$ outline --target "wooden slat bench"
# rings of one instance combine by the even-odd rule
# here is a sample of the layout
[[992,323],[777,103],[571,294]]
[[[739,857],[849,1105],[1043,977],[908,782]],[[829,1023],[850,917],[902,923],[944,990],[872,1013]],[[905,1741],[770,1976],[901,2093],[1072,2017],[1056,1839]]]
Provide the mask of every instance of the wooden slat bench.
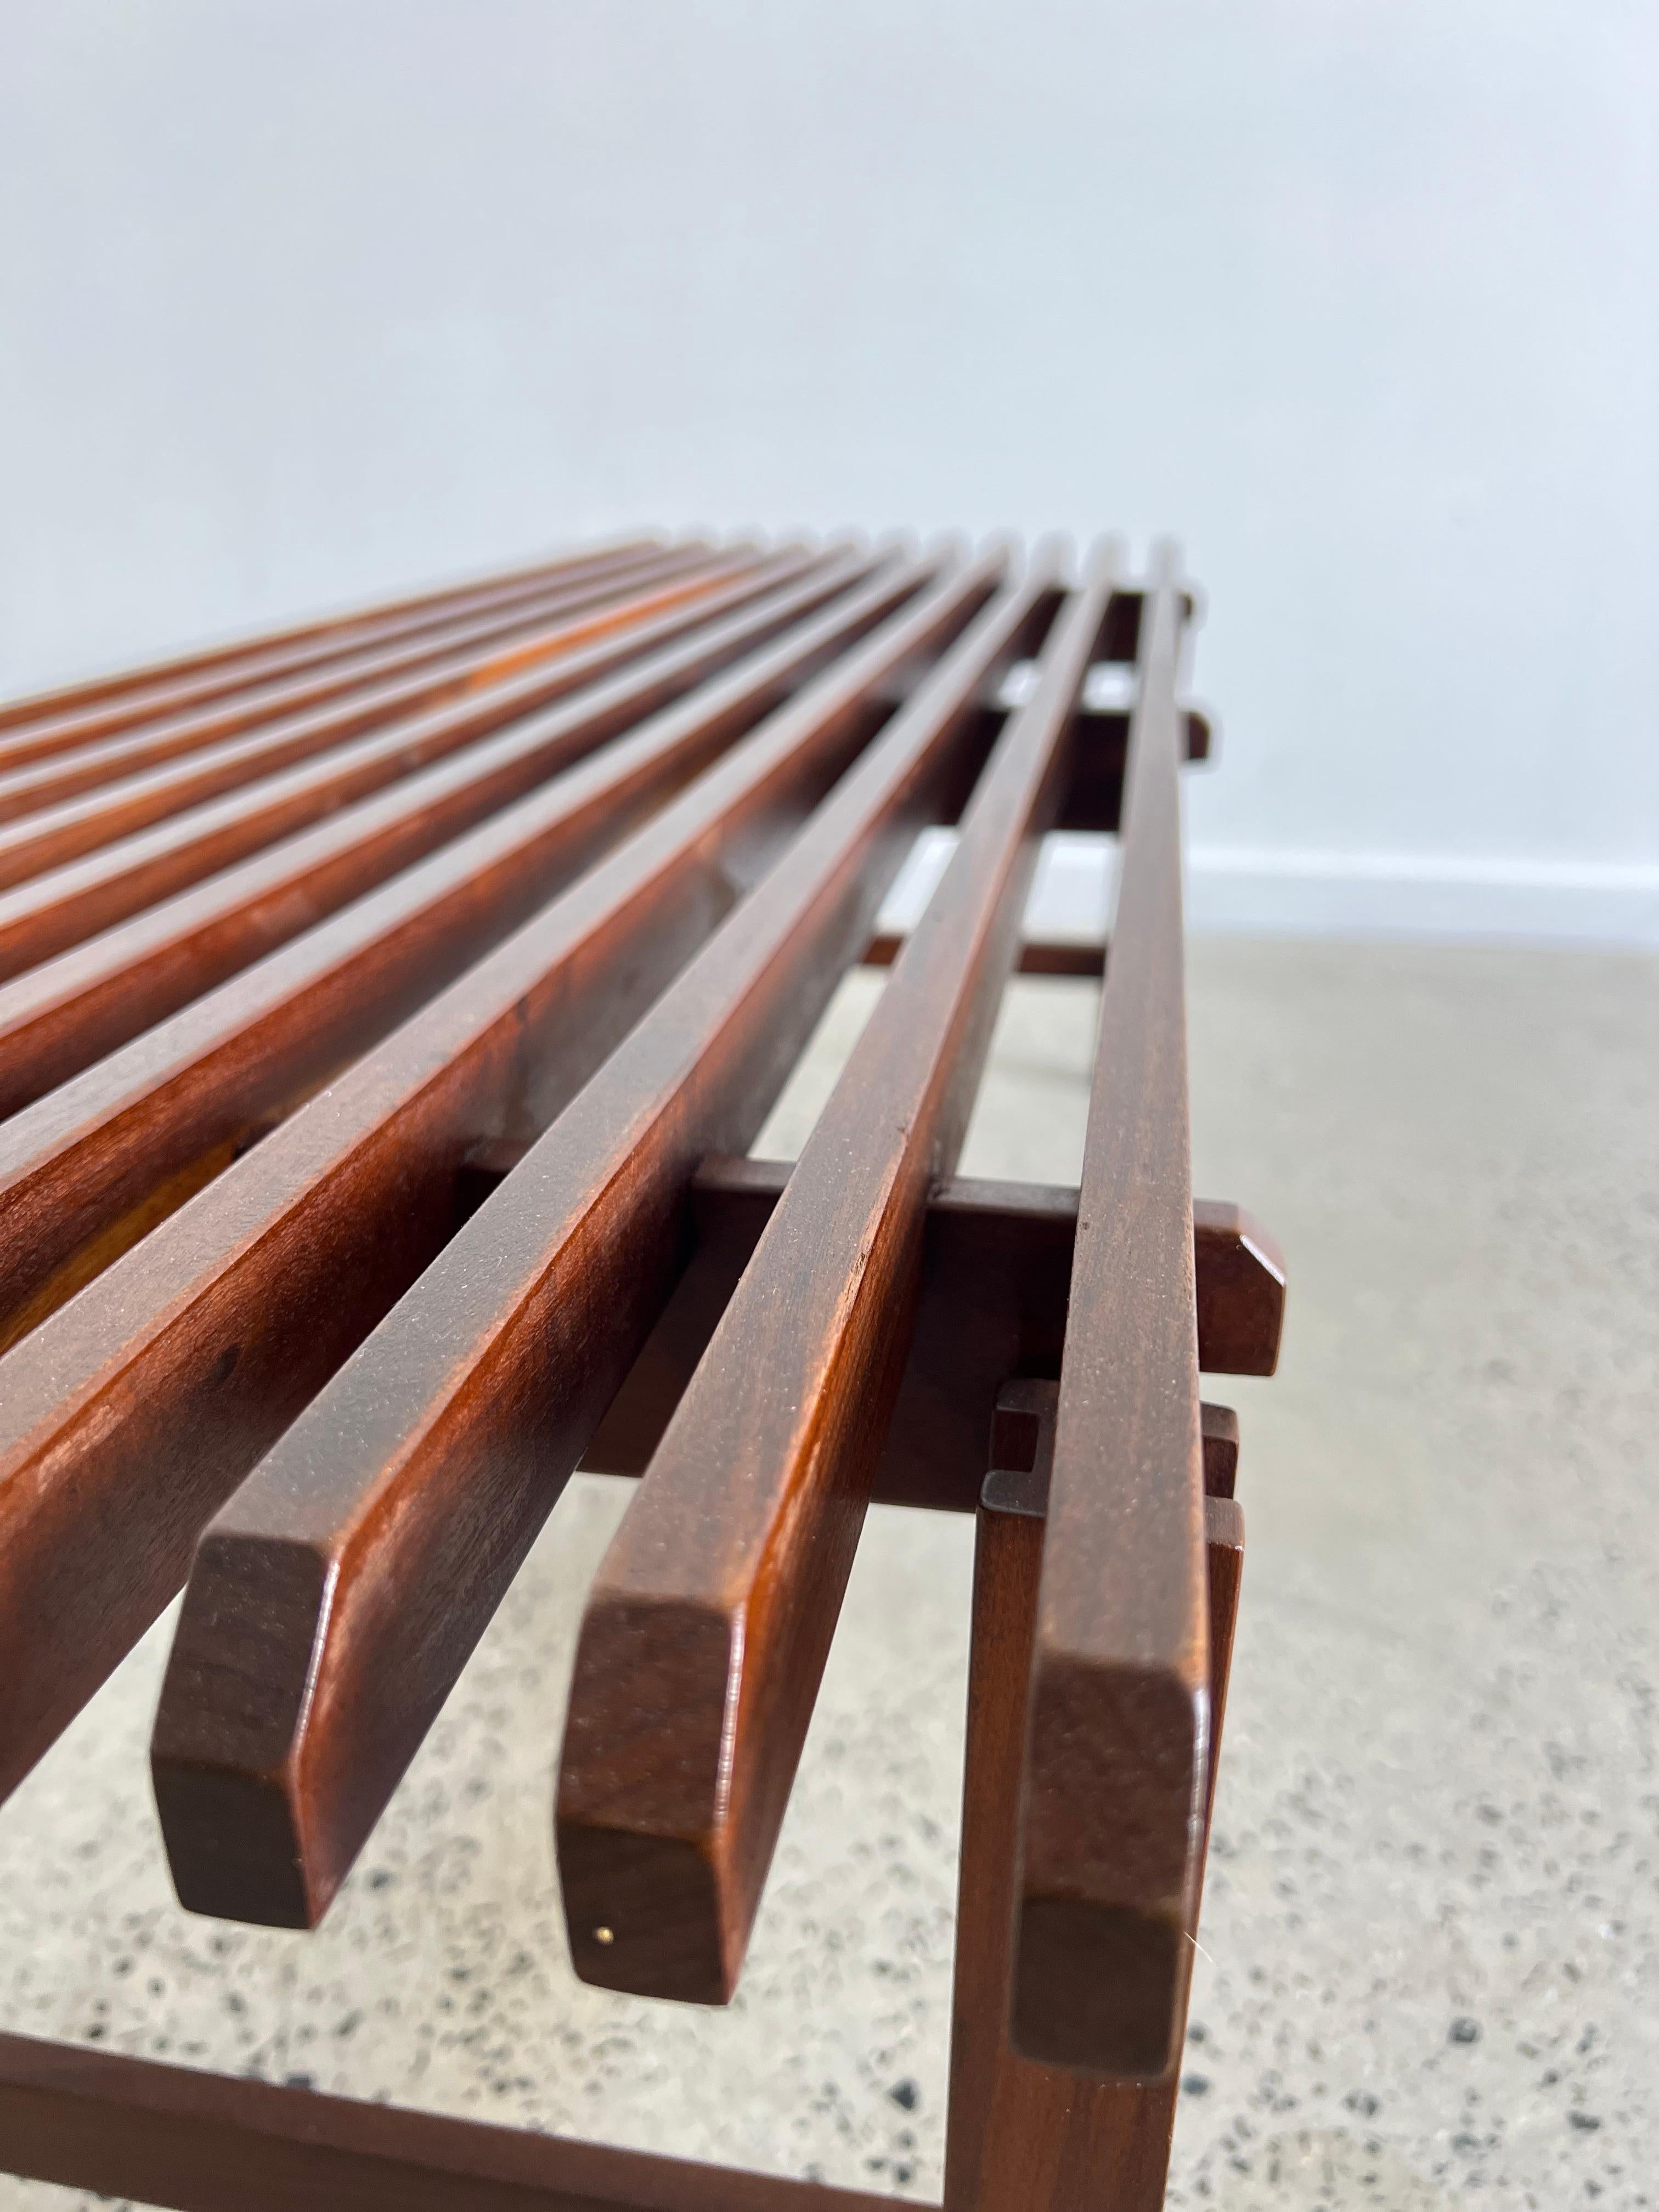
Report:
[[[978,1515],[946,2204],[1000,2212],[1161,2204],[1242,1554],[1234,1417],[1200,1401],[1199,1372],[1272,1372],[1285,1285],[1273,1243],[1237,1207],[1192,1199],[1187,1121],[1177,777],[1209,732],[1179,695],[1194,603],[1168,549],[1139,580],[1105,544],[1073,575],[1060,549],[635,539],[0,708],[0,1791],[16,1786],[181,1586],[185,1590],[150,1748],[161,1830],[180,1901],[202,1914],[304,1929],[325,1915],[574,1469],[641,1478],[583,1615],[553,1812],[567,1928],[577,1973],[605,1988],[716,2005],[734,1991],[869,1501]],[[183,2207],[864,2205],[858,2197],[0,2036],[0,2163],[21,2172]],[[955,1173],[1005,980],[1014,971],[1104,975],[1081,1190],[977,1182]],[[886,988],[796,1163],[744,1154],[843,975],[862,960],[888,968]],[[1111,942],[1030,943],[1022,927],[1042,838],[1055,827],[1120,834]],[[913,928],[880,927],[882,901],[921,828],[955,823],[954,850]],[[1094,704],[1115,666],[1127,703]]]

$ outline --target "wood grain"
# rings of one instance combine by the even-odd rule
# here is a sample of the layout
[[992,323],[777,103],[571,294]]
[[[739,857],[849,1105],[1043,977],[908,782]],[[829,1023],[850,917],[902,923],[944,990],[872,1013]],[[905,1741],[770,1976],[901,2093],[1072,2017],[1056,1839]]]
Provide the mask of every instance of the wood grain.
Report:
[[[1160,2212],[1164,2195],[1177,2087],[1173,2081],[1100,2081],[1033,2062],[1015,2051],[1008,2034],[1020,1799],[1029,1679],[1051,1470],[1057,1385],[1041,1382],[1005,1393],[1005,1406],[1038,1428],[1027,1467],[994,1471],[986,1479],[977,1530],[945,2200],[945,2212]],[[1230,1498],[1206,1501],[1206,1560],[1217,1746],[1229,1672],[1243,1540],[1242,1516]]]
[[11,976],[258,851],[580,690],[761,592],[805,572],[811,556],[798,553],[771,556],[693,599],[465,698],[351,740],[320,760],[304,763],[143,829],[8,890],[0,890],[0,976]]
[[198,686],[194,697],[211,696],[215,686],[234,690],[273,670],[279,673],[355,649],[366,641],[421,626],[451,611],[539,592],[551,582],[605,569],[661,549],[671,541],[659,532],[597,542],[537,566],[258,633],[156,662],[149,662],[0,703],[0,732],[28,729],[28,738],[0,738],[0,760],[9,765],[35,756],[27,749],[37,732],[62,722],[64,727],[46,746],[66,745],[172,707],[179,687]]
[[989,585],[983,568],[945,579],[896,616],[714,764],[672,802],[46,1321],[0,1362],[0,1645],[9,1690],[0,1712],[0,1785],[12,1786],[179,1585],[202,1522],[444,1245],[453,1229],[455,1172],[478,1141],[544,1127],[628,1031],[737,898],[744,872],[773,852],[867,735],[866,698],[908,656],[952,633]]
[[1116,561],[1103,556],[1053,623],[1030,701],[1008,718],[963,816],[954,854],[813,1129],[599,1571],[580,1632],[561,1765],[556,1833],[572,1959],[582,1978],[624,1990],[717,2004],[732,1995],[814,1703],[914,1326],[927,1194],[959,1152],[1044,834],[1063,792],[1067,741],[1081,684],[1104,623]]
[[[977,685],[1013,648],[1046,593],[1037,579],[1007,587],[976,617],[787,845],[770,845],[751,890],[374,1334],[282,1439],[202,1538],[157,1718],[154,1761],[159,1804],[180,1898],[196,1909],[286,1924],[313,1923],[343,1876],[659,1310],[683,1256],[689,1184],[709,1147],[742,1143],[760,1121],[875,910],[950,758]],[[861,648],[866,684],[880,683],[907,628],[946,643],[984,598],[1003,562],[998,553]],[[577,886],[571,914],[590,913],[627,846]],[[793,708],[745,744],[793,757]],[[775,808],[775,771],[758,786],[750,827]],[[741,746],[710,777],[740,775]],[[588,931],[600,964],[614,947]]]
[[14,1112],[231,975],[523,795],[574,759],[608,741],[872,573],[866,560],[851,553],[823,562],[805,560],[751,591],[739,587],[724,612],[715,610],[582,687],[574,696],[514,719],[504,728],[253,854],[0,985],[0,1112]]
[[[0,1796],[18,1781],[189,1573],[151,1749],[155,1797],[179,1895],[192,1909],[286,1926],[314,1924],[345,1875],[575,1463],[645,1475],[584,1622],[556,1816],[574,1957],[590,1980],[717,2002],[735,1985],[868,1498],[978,1511],[975,1613],[945,2202],[950,2212],[1153,2212],[1162,2197],[1242,1559],[1236,1417],[1198,1399],[1199,1369],[1271,1372],[1283,1322],[1284,1263],[1248,1215],[1189,1194],[1181,970],[1178,765],[1212,750],[1210,722],[1175,695],[1194,599],[1166,555],[1144,587],[1015,571],[1008,549],[759,545],[646,535],[177,656],[0,708]],[[0,2161],[73,2185],[211,2209],[334,2203],[871,2212],[871,2200],[0,2037]],[[951,1176],[1003,978],[1015,968],[1105,976],[1082,1192]],[[796,1165],[741,1157],[838,980],[860,958],[891,968],[885,994]],[[1036,842],[1046,825],[1119,830],[1127,847],[1111,948],[1019,941]],[[919,929],[872,939],[874,914],[921,823],[959,824],[955,857]],[[1133,713],[1091,663],[1133,665]]]
[[[135,813],[153,818],[311,755],[399,714],[456,696],[568,647],[568,623],[579,612],[614,607],[671,581],[687,580],[717,566],[712,550],[695,544],[658,552],[508,605],[425,626],[410,636],[334,659],[324,669],[223,694],[206,707],[146,720],[137,726],[21,765],[8,764],[0,750],[0,823],[11,822],[88,794],[83,805],[64,812],[61,819],[97,822],[100,807],[120,826],[133,827]],[[167,763],[168,775],[142,774]]]
[[[199,997],[0,1126],[0,1327],[38,1321],[88,1275],[81,1256],[155,1185],[246,1142],[455,976],[747,728],[927,581],[929,562],[897,562],[814,612],[818,599],[863,568],[823,570],[678,647],[682,673],[730,660],[735,644],[759,641],[759,647],[340,913]],[[563,715],[564,744],[544,716],[506,746],[520,786],[591,734],[598,702],[587,696]],[[598,719],[611,725],[640,699],[660,694],[662,670],[647,663],[609,686]],[[217,914],[270,915],[271,868],[255,865],[252,887],[219,878]],[[447,825],[430,788],[406,794],[404,817],[430,844]],[[143,971],[129,945],[111,969],[128,1019]],[[366,865],[362,822],[327,842],[361,868]],[[441,769],[476,814],[483,764],[473,762],[470,782]],[[82,994],[81,1047],[100,1009]],[[58,995],[60,1066],[67,1012]],[[198,959],[185,980],[207,981]]]
[[380,684],[140,771],[0,825],[0,887],[17,884],[162,823],[209,814],[212,801],[224,794],[240,812],[213,817],[226,858],[251,847],[230,842],[229,821],[256,826],[262,842],[447,753],[520,713],[565,695],[587,679],[588,662],[581,652],[636,629],[654,614],[703,602],[722,584],[754,573],[755,558],[739,554],[705,561],[618,596],[605,592],[601,605],[537,626],[532,635],[493,651],[447,656],[442,666]]
[[544,1127],[649,1006],[870,735],[872,692],[909,659],[954,635],[989,587],[995,567],[983,562],[939,581],[770,716],[605,857],[107,1269],[0,1361],[0,1649],[9,1686],[0,1713],[0,1787],[12,1787],[179,1585],[201,1523],[444,1244],[453,1229],[455,1173],[479,1141]]
[[1013,1985],[1013,2043],[1026,2057],[1103,2076],[1158,2077],[1176,2065],[1188,1974],[1209,1723],[1202,1462],[1187,1099],[1178,776],[1183,743],[1175,692],[1184,617],[1182,592],[1169,576],[1145,600],[1126,791],[1123,852],[1085,1146],[1033,1664]]

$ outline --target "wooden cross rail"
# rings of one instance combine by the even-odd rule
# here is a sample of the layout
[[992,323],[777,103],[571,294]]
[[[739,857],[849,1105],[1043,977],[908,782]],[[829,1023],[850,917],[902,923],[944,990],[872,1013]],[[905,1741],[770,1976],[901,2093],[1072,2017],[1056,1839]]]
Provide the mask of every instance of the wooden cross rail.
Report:
[[[930,1191],[923,1235],[917,1320],[873,1480],[872,1497],[884,1503],[974,1512],[985,1472],[986,1443],[1000,1388],[1009,1376],[1059,1376],[1076,1237],[1078,1194],[1074,1188],[951,1177]],[[787,1162],[717,1158],[702,1163],[691,1185],[690,1253],[675,1290],[588,1445],[583,1462],[594,1470],[631,1476],[643,1474],[767,1225],[791,1172]],[[1284,1263],[1268,1234],[1238,1206],[1199,1200],[1193,1206],[1198,1334],[1202,1369],[1214,1374],[1271,1375],[1275,1364],[1284,1309]],[[520,1147],[490,1148],[463,1170],[457,1197],[464,1218],[478,1206],[521,1155]]]
[[[15,1786],[181,1585],[186,1589],[151,1745],[160,1822],[180,1900],[200,1912],[305,1928],[325,1913],[574,1468],[641,1478],[585,1613],[556,1787],[556,1848],[576,1971],[611,1988],[720,2003],[735,1987],[868,1501],[978,1511],[980,1533],[948,2203],[1006,2208],[1160,2202],[1237,1583],[1236,1422],[1199,1398],[1198,1373],[1273,1370],[1285,1280],[1272,1241],[1237,1208],[1192,1200],[1187,1152],[1176,775],[1211,734],[1177,693],[1194,606],[1167,554],[1142,585],[1104,545],[1074,581],[1059,550],[635,538],[0,708],[0,1793]],[[179,2204],[652,2203],[866,2200],[360,2108],[0,2038],[0,2111],[18,2169]],[[1014,971],[1104,975],[1081,1193],[954,1176],[1004,981]],[[743,1157],[840,979],[860,960],[889,969],[886,989],[796,1164]],[[1042,836],[1054,826],[1119,831],[1122,858],[1110,944],[1029,941],[1022,924]],[[944,878],[906,936],[876,933],[882,899],[921,827],[957,824]]]

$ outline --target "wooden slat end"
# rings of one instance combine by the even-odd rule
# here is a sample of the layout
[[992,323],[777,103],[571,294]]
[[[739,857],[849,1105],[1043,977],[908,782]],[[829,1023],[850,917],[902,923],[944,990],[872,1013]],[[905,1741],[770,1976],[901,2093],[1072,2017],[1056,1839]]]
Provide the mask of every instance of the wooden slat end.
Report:
[[327,1613],[328,1564],[307,1546],[210,1533],[200,1546],[164,1680],[151,1745],[152,1784],[175,1889],[186,1911],[271,1928],[310,1929],[319,1924],[344,1869],[321,1866],[307,1839],[298,1756],[313,1648]]
[[1191,1942],[1181,1913],[1149,1914],[1071,1899],[1027,1896],[1020,1902],[1009,2032],[1013,2049],[1028,2060],[1102,2081],[1152,2082],[1167,2080],[1179,2063]]

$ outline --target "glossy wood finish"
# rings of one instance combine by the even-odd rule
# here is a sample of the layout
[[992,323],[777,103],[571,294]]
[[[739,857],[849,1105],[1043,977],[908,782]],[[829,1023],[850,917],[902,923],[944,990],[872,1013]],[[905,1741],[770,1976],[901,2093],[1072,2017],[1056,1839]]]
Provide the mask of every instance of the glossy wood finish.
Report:
[[[539,592],[556,581],[599,571],[660,550],[669,540],[649,532],[585,546],[535,567],[442,587],[409,598],[258,633],[191,652],[160,663],[148,663],[0,703],[0,732],[25,726],[32,730],[73,719],[75,731],[62,742],[71,743],[155,712],[173,711],[180,689],[195,686],[198,699],[212,696],[212,686],[230,690],[326,659],[469,608],[486,606]],[[14,752],[9,738],[0,757],[9,763],[28,755]]]
[[[509,605],[423,625],[410,636],[338,658],[320,672],[237,690],[190,712],[150,718],[117,735],[56,750],[50,758],[16,764],[0,748],[0,824],[53,808],[60,823],[114,823],[117,832],[307,757],[395,714],[462,695],[568,648],[570,620],[580,611],[613,609],[672,583],[720,570],[712,549],[693,543],[614,566]],[[27,849],[26,833],[16,832],[4,849]],[[145,774],[170,763],[167,775]],[[65,803],[88,793],[78,807]]]
[[[557,1798],[557,1835],[575,1961],[592,1980],[718,2002],[733,1987],[868,1498],[980,1513],[980,1577],[949,2201],[957,2209],[1158,2202],[1174,2086],[1114,2079],[1178,2045],[1241,1553],[1234,1416],[1197,1398],[1198,1370],[1272,1371],[1285,1287],[1272,1240],[1235,1206],[1191,1201],[1186,1165],[1176,771],[1210,735],[1174,690],[1190,599],[1169,567],[1144,591],[1010,552],[633,540],[0,708],[0,1793],[18,1780],[190,1572],[151,1751],[156,1799],[180,1897],[196,1910],[302,1927],[325,1911],[575,1463],[646,1474],[585,1623]],[[864,2205],[863,2200],[0,2039],[0,2160],[60,2179],[179,2203]],[[951,1176],[1003,980],[1014,967],[1106,977],[1083,1192]],[[862,957],[892,968],[885,994],[795,1166],[741,1157],[839,979]],[[1112,947],[1019,942],[1038,836],[1050,823],[1127,831]],[[955,856],[922,922],[902,941],[870,936],[884,890],[924,823],[957,824]],[[1052,1451],[1051,1540],[1030,1495]],[[1101,660],[1134,665],[1131,715]]]
[[[983,612],[787,845],[767,844],[772,866],[523,1159],[503,1189],[470,1219],[389,1319],[313,1404],[204,1535],[191,1576],[158,1717],[155,1775],[176,1881],[185,1901],[234,1917],[307,1923],[325,1909],[659,1310],[681,1258],[689,1184],[699,1158],[757,1127],[902,857],[909,822],[948,767],[963,708],[1026,626],[1042,586],[1012,586]],[[991,559],[877,635],[863,655],[866,684],[930,629],[938,645],[959,629],[995,580]],[[227,1593],[258,1587],[264,1627],[257,1654],[225,1635]],[[793,709],[749,743],[794,753]],[[624,846],[574,894],[577,914],[629,850]]]
[[730,906],[750,854],[785,835],[866,734],[861,702],[903,659],[963,621],[988,580],[982,568],[941,583],[905,607],[422,1009],[112,1265],[9,1354],[10,1388],[0,1395],[0,1620],[11,1692],[0,1714],[0,1781],[12,1784],[179,1584],[198,1530],[221,1499],[438,1252],[453,1224],[453,1175],[471,1146],[511,1127],[533,1132],[591,1073]]
[[[1097,2081],[1021,2057],[1009,2039],[1018,1820],[1030,1666],[1054,1437],[1055,1383],[1040,1382],[1005,1391],[1000,1434],[1018,1436],[1030,1422],[1031,1449],[986,1478],[978,1519],[945,2205],[948,2212],[1154,2212],[1163,2205],[1177,2088],[1174,2080]],[[1206,1498],[1206,1585],[1216,1722],[1210,1742],[1218,1751],[1237,1609],[1243,1547],[1243,1516],[1231,1498]],[[1205,1833],[1214,1784],[1210,1770],[1202,1813]]]
[[[85,1251],[159,1182],[239,1145],[455,975],[753,722],[927,581],[927,562],[890,563],[853,591],[866,563],[835,565],[671,648],[680,676],[732,665],[481,823],[251,969],[246,969],[0,1125],[0,1329],[15,1336],[44,1316],[86,1271]],[[567,708],[485,748],[495,758],[410,779],[396,814],[426,844],[557,763],[664,689],[660,655]],[[27,1080],[27,1046],[54,1048],[59,1069],[72,1040],[84,1059],[107,1032],[99,1018],[112,1002],[86,989],[90,963],[73,956],[62,963],[82,988],[52,998],[50,970],[34,977],[36,1008],[58,1018],[13,1034],[12,1081]],[[262,925],[303,914],[291,891],[319,855],[289,853],[287,911],[271,900],[272,866],[256,862],[217,879],[211,900],[192,899],[192,939],[216,921],[213,949],[221,962],[236,943],[227,918]],[[112,953],[121,1014],[130,1023],[145,964],[134,957],[131,927]],[[365,869],[374,850],[360,819],[339,834],[307,841]],[[173,954],[172,973],[199,988],[211,975],[199,953],[187,963],[149,917],[151,947]],[[761,648],[733,660],[743,643]]]
[[[732,563],[723,600],[715,577],[690,594],[683,583],[661,589],[677,603],[668,611],[637,622],[622,608],[605,618],[583,617],[573,627],[572,648],[456,702],[398,720],[326,752],[88,849],[81,848],[78,823],[70,839],[78,855],[42,872],[39,839],[56,834],[49,817],[0,832],[0,878],[14,886],[0,891],[0,975],[13,975],[170,894],[400,779],[617,668],[651,643],[662,642],[800,568],[787,556],[770,563]],[[14,870],[6,866],[7,839],[14,833],[34,842]],[[583,645],[579,635],[597,620],[603,634]]]
[[1167,575],[1142,604],[1138,689],[1127,773],[1123,850],[1085,1147],[1033,1662],[1013,1984],[1013,2039],[1025,2056],[1104,2076],[1159,2076],[1178,2063],[1209,1723],[1202,1462],[1187,1103],[1178,774],[1183,745],[1175,695],[1186,602]]
[[580,1638],[559,1778],[559,1861],[572,1958],[582,1978],[625,1990],[714,2004],[732,1995],[809,1720],[909,1345],[929,1189],[959,1152],[1043,835],[1059,806],[1075,704],[1104,623],[1115,560],[1103,557],[1054,624],[1031,700],[1008,718],[964,814],[953,856],[803,1151],[598,1572]]
[[487,817],[714,673],[869,574],[872,564],[851,554],[823,562],[802,557],[752,586],[734,586],[693,621],[645,625],[632,653],[607,674],[608,661],[569,698],[511,720],[501,730],[263,849],[0,986],[0,1110],[14,1111],[212,986]]

